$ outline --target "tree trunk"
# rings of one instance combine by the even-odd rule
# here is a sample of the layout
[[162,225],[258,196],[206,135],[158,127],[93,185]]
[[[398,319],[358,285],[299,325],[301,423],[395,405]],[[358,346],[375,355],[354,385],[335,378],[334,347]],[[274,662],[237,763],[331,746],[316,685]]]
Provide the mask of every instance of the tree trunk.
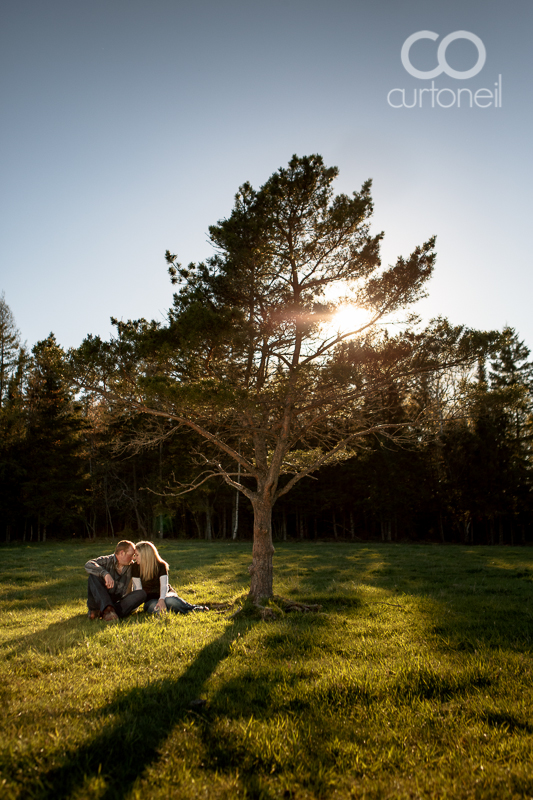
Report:
[[381,537],[383,542],[392,542],[392,526],[391,519],[387,517],[388,518],[381,517]]
[[236,540],[238,535],[239,519],[239,505],[240,491],[236,490],[233,497],[232,530],[232,539]]
[[[232,528],[232,539],[237,540],[239,521],[239,509],[240,491],[236,489],[234,499],[234,516]],[[241,465],[239,461],[238,466],[238,470],[237,481],[240,485]]]
[[440,538],[442,543],[445,543],[445,534],[442,514],[439,514],[439,524]]
[[115,536],[114,530],[113,523],[108,502],[107,483],[107,474],[104,478],[104,496],[106,511],[106,536],[108,531],[108,520],[111,530],[111,537],[114,538]]
[[211,542],[212,538],[212,510],[208,503],[207,503],[205,507],[205,513],[206,517],[205,524],[205,539]]
[[272,540],[272,504],[269,498],[260,497],[253,501],[254,519],[254,536],[253,541],[252,564],[249,570],[251,574],[251,584],[249,596],[254,602],[273,597],[273,555],[275,551]]
[[472,520],[467,515],[464,520],[464,543],[468,545],[469,544],[473,544],[474,537],[473,534]]
[[199,539],[202,539],[202,530],[199,519],[199,514],[195,512],[192,513],[192,514],[194,522],[195,523]]
[[299,525],[299,538],[300,540],[304,540],[306,533],[306,522],[303,514],[299,509],[298,513]]
[[134,510],[136,518],[138,529],[141,531],[145,538],[148,538],[147,532],[143,523],[138,509],[137,488],[137,484],[135,464],[133,464],[133,500]]

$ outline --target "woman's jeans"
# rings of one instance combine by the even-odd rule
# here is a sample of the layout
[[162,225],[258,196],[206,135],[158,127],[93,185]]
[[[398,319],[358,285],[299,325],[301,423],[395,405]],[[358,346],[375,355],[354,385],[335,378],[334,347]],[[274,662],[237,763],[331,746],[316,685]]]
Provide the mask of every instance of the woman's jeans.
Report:
[[[186,614],[194,610],[196,607],[188,603],[176,595],[167,595],[165,599],[165,603],[168,611],[176,613]],[[159,613],[154,611],[158,601],[155,599],[150,599],[145,602],[144,607],[144,611],[150,613]]]

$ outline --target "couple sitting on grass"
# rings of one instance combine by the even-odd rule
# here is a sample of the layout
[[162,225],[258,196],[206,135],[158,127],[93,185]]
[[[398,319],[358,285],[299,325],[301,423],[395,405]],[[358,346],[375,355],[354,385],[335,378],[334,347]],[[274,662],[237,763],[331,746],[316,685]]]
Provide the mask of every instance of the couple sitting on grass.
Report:
[[167,562],[161,558],[156,547],[150,541],[141,541],[136,545],[126,539],[118,543],[113,554],[90,560],[85,564],[85,569],[89,575],[88,584],[88,616],[90,620],[100,619],[109,622],[128,616],[143,603],[145,612],[156,613],[170,611],[184,614],[194,611],[205,611],[210,610],[205,606],[192,605],[181,599],[170,585],[168,579],[169,568]]

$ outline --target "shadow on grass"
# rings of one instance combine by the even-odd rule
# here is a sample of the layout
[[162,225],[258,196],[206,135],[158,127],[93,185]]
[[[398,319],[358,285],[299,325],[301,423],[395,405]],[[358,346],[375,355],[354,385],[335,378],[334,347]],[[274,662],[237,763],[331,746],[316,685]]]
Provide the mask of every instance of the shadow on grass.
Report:
[[[47,653],[62,653],[67,649],[80,646],[80,638],[87,639],[93,639],[104,631],[106,625],[110,624],[99,620],[90,622],[86,613],[74,615],[27,634],[6,639],[2,642],[1,649],[9,652],[13,655],[21,655],[28,651]],[[121,620],[119,624],[139,624],[144,621],[148,622],[151,619],[143,614]]]
[[[92,780],[104,780],[106,785],[99,794],[100,800],[121,800],[129,794],[134,783],[153,762],[159,759],[159,750],[178,722],[188,719],[206,683],[222,661],[230,654],[232,645],[237,637],[237,627],[231,622],[223,633],[200,651],[193,662],[177,680],[166,679],[122,692],[100,712],[105,728],[89,742],[66,755],[63,765],[42,774],[32,785],[28,780],[24,784],[24,796],[34,798],[67,798],[80,791]],[[244,630],[241,623],[239,631]]]
[[[342,611],[342,596],[346,589],[365,586],[382,593],[364,601],[369,615],[397,607],[397,614],[414,613],[405,601],[414,600],[418,607],[416,613],[424,621],[427,635],[436,637],[435,645],[446,649],[474,651],[481,644],[494,648],[530,649],[533,645],[533,612],[530,601],[533,578],[532,554],[530,550],[491,547],[425,546],[387,543],[381,545],[332,548],[332,554],[308,549],[307,554],[290,553],[293,559],[299,558],[298,599],[308,602],[323,602],[323,611]],[[292,574],[286,566],[285,574]],[[353,596],[357,607],[357,596]]]
[[[82,584],[79,580],[74,580],[70,577],[48,577],[44,578],[41,576],[17,578],[15,581],[11,575],[4,578],[4,585],[2,590],[1,599],[3,603],[9,603],[9,610],[17,611],[42,610],[53,610],[72,601],[72,596],[87,597],[87,583]],[[0,574],[0,584],[3,578]]]
[[[160,761],[166,742],[181,725],[195,721],[195,732],[202,741],[202,769],[213,774],[233,770],[243,761],[238,780],[246,796],[255,796],[264,776],[275,763],[272,754],[249,754],[246,744],[236,735],[221,737],[212,729],[213,715],[235,720],[256,716],[269,718],[273,692],[282,680],[291,685],[299,680],[299,675],[287,675],[283,662],[273,669],[268,666],[259,672],[246,668],[223,683],[205,708],[201,698],[205,685],[223,661],[246,642],[246,635],[257,624],[265,626],[264,646],[269,650],[275,649],[281,659],[283,646],[290,646],[291,653],[305,653],[323,628],[330,624],[325,615],[291,614],[282,620],[285,630],[277,634],[264,623],[248,620],[228,621],[223,633],[200,650],[193,661],[177,679],[169,678],[119,692],[96,716],[100,731],[90,740],[65,754],[57,752],[56,758],[62,762],[60,766],[41,772],[32,780],[26,770],[22,796],[36,800],[52,797],[62,800],[75,797],[98,796],[99,800],[122,800],[129,796],[136,781]],[[67,632],[71,620],[51,626],[56,636],[62,625]],[[87,625],[89,632],[96,627]]]

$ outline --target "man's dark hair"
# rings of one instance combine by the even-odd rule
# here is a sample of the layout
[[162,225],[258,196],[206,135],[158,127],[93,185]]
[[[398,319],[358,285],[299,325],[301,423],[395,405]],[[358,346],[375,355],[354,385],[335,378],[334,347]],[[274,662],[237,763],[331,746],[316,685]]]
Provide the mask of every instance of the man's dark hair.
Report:
[[116,555],[122,551],[126,551],[131,548],[135,549],[134,543],[128,540],[122,540],[117,543],[114,553]]

